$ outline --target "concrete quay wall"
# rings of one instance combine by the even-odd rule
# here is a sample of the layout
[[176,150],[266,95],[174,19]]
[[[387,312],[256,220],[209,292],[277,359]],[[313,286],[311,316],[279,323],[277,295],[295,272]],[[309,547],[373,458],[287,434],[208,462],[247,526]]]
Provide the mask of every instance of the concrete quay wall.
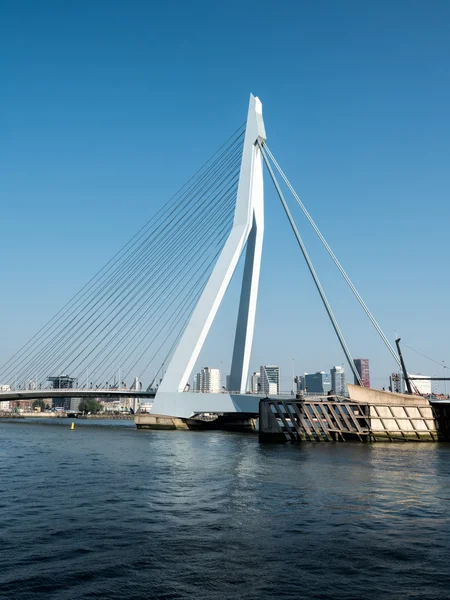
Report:
[[443,425],[434,413],[432,404],[426,399],[420,396],[389,392],[348,384],[350,399],[359,403],[368,405],[368,416],[370,420],[370,428],[376,438],[398,438],[431,441],[443,438]]
[[168,430],[187,430],[188,428],[187,424],[181,418],[164,415],[139,413],[134,416],[135,425],[139,429]]
[[147,429],[156,430],[160,429],[173,430],[219,430],[226,431],[255,432],[257,425],[257,414],[249,413],[236,413],[225,415],[212,415],[209,417],[202,418],[198,416],[195,418],[184,418],[158,414],[154,413],[136,414],[134,419],[137,429]]
[[399,434],[403,436],[409,436],[413,439],[420,438],[425,440],[434,437],[438,437],[439,431],[433,413],[431,405],[416,405],[402,406],[392,405],[388,406],[384,405],[369,405],[370,427],[375,436],[380,437],[380,433],[387,432],[385,437],[389,437],[388,432],[392,438]]

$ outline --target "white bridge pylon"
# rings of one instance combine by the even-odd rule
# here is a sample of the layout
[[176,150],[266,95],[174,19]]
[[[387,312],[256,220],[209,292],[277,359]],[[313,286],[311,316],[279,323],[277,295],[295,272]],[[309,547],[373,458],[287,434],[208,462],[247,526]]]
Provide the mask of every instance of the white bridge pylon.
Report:
[[[254,329],[264,229],[264,207],[263,164],[259,143],[264,144],[266,137],[262,113],[262,104],[258,98],[251,95],[246,126],[233,226],[208,281],[168,365],[156,395],[152,413],[186,417],[199,412],[258,412],[258,400],[253,396],[245,396]],[[246,244],[247,246],[230,376],[230,388],[239,394],[206,394],[186,392],[188,381]]]

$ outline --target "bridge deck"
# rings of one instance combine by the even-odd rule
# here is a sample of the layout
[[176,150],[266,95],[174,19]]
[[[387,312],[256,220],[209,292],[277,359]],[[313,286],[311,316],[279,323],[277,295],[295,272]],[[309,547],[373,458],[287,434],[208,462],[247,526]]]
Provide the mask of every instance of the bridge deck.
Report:
[[75,388],[71,389],[66,388],[60,389],[53,389],[23,390],[18,390],[0,391],[0,401],[19,400],[29,400],[51,398],[69,398],[74,397],[78,398],[91,397],[99,397],[118,398],[123,397],[130,398],[155,398],[155,391],[141,391],[126,389],[88,389],[84,388],[78,389]]

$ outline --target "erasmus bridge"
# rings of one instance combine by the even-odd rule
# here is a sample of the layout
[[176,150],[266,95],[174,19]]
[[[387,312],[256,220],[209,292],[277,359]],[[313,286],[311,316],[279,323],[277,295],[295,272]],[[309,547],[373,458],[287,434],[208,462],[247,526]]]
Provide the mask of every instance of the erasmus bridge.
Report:
[[[295,222],[286,199],[287,193],[298,204],[396,362],[400,364],[398,356],[310,215],[268,147],[260,100],[251,94],[247,120],[192,176],[106,265],[96,273],[73,298],[0,368],[0,400],[29,399],[69,396],[84,397],[154,397],[152,413],[187,418],[200,413],[257,413],[259,397],[246,392],[255,321],[264,231],[264,190],[263,171],[266,167],[335,333],[356,380],[362,383],[348,347]],[[244,266],[231,364],[229,390],[222,393],[198,393],[191,390],[188,382],[203,345],[240,259],[245,253]],[[49,376],[55,378],[68,376],[77,383],[72,389],[49,387]],[[151,380],[146,389],[132,388],[131,380],[149,375]]]

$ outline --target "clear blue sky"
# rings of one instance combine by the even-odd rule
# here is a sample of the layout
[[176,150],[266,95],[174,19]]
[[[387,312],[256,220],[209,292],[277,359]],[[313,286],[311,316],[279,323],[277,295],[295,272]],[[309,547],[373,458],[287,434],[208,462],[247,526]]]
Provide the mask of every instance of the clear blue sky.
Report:
[[[250,91],[262,99],[269,145],[391,341],[396,330],[408,344],[439,360],[450,362],[448,301],[450,152],[450,4],[446,1],[374,1],[187,2],[105,1],[77,2],[5,0],[0,7],[0,135],[1,268],[0,321],[0,363],[37,330],[157,209],[245,118]],[[324,370],[345,361],[267,178],[266,216],[267,224],[252,370],[262,363],[280,363],[283,377],[290,376],[293,358],[297,372]],[[371,358],[373,385],[382,387],[395,365],[302,219],[298,221],[353,355]],[[201,356],[201,363],[228,368],[237,289],[235,281]],[[443,370],[412,353],[407,354],[410,370],[438,376]]]

